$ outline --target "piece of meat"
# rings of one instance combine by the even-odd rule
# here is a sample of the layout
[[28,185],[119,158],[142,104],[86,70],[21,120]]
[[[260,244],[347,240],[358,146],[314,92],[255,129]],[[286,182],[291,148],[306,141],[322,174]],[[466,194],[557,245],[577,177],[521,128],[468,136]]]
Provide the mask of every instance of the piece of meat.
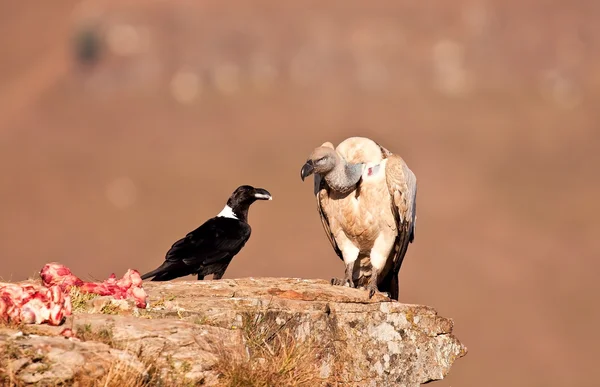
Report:
[[70,269],[63,265],[56,263],[49,263],[44,266],[40,271],[40,275],[44,284],[49,285],[58,285],[63,291],[68,292],[72,286],[82,286],[84,282],[73,274]]
[[65,317],[71,313],[71,300],[69,295],[64,295],[60,287],[56,286],[47,287],[39,284],[23,283],[19,284],[5,283],[0,283],[0,319],[9,322],[15,323],[38,324],[47,323],[51,325],[60,325]]
[[42,279],[42,284],[28,282],[18,283],[0,283],[0,320],[16,323],[37,324],[47,323],[51,325],[60,325],[66,316],[72,315],[72,308],[70,291],[73,286],[79,287],[82,292],[114,297],[120,299],[132,298],[138,308],[146,308],[147,302],[147,296],[142,286],[142,280],[138,271],[129,269],[122,278],[117,280],[115,275],[111,274],[107,280],[97,283],[83,281],[77,277],[66,267],[58,263],[48,263],[39,271]]
[[76,337],[76,335],[74,331],[70,328],[65,328],[59,333],[60,335],[65,337],[70,338]]
[[73,275],[67,267],[57,263],[49,263],[44,266],[40,273],[44,284],[49,285],[58,285],[66,292],[70,291],[72,286],[78,286],[81,292],[97,294],[104,296],[111,296],[117,299],[133,298],[137,307],[142,308],[146,307],[147,296],[142,287],[142,280],[138,271],[129,269],[121,279],[117,280],[113,272],[108,279],[102,282],[85,282]]

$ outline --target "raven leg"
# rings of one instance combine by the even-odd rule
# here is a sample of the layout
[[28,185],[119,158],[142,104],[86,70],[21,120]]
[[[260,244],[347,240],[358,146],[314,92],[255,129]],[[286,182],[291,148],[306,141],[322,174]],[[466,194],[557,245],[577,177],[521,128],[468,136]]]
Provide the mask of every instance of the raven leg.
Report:
[[339,286],[347,286],[353,288],[355,287],[354,280],[353,282],[353,277],[354,261],[346,264],[345,275],[343,279],[336,278],[332,278],[331,283],[332,285]]

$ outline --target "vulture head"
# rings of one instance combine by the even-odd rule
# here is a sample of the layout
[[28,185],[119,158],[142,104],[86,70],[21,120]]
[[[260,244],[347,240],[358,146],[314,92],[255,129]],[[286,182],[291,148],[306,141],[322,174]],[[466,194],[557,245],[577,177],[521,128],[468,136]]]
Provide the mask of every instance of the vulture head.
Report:
[[338,163],[339,156],[332,146],[326,146],[327,143],[314,149],[301,170],[301,176],[302,180],[314,173],[317,173],[324,176],[334,169]]
[[322,145],[314,149],[301,170],[301,179],[304,181],[306,177],[315,174],[323,177],[330,187],[336,191],[342,193],[346,193],[354,189],[361,177],[365,164],[363,163],[348,163],[334,148],[330,142],[327,142]]

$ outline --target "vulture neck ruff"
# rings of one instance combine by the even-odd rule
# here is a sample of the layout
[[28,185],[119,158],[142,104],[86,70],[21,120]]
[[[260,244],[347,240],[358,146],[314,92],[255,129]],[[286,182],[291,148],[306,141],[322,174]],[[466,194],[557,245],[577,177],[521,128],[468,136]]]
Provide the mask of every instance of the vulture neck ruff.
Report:
[[325,176],[325,179],[330,188],[335,191],[341,193],[346,193],[355,189],[362,175],[364,167],[364,164],[349,164],[343,159],[339,160],[334,169]]

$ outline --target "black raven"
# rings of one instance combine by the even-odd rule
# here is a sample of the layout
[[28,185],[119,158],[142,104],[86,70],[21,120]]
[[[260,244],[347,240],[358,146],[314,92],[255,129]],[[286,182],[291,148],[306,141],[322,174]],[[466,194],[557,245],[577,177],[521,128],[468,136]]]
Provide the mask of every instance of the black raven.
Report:
[[272,200],[272,196],[267,190],[246,185],[242,185],[235,190],[220,213],[189,233],[183,238],[175,242],[166,254],[164,263],[156,269],[141,276],[143,280],[153,277],[151,281],[166,281],[196,273],[200,281],[207,275],[213,274],[213,279],[220,279],[223,275],[234,256],[241,250],[251,235],[251,228],[248,222],[248,211],[251,204],[258,200]]

